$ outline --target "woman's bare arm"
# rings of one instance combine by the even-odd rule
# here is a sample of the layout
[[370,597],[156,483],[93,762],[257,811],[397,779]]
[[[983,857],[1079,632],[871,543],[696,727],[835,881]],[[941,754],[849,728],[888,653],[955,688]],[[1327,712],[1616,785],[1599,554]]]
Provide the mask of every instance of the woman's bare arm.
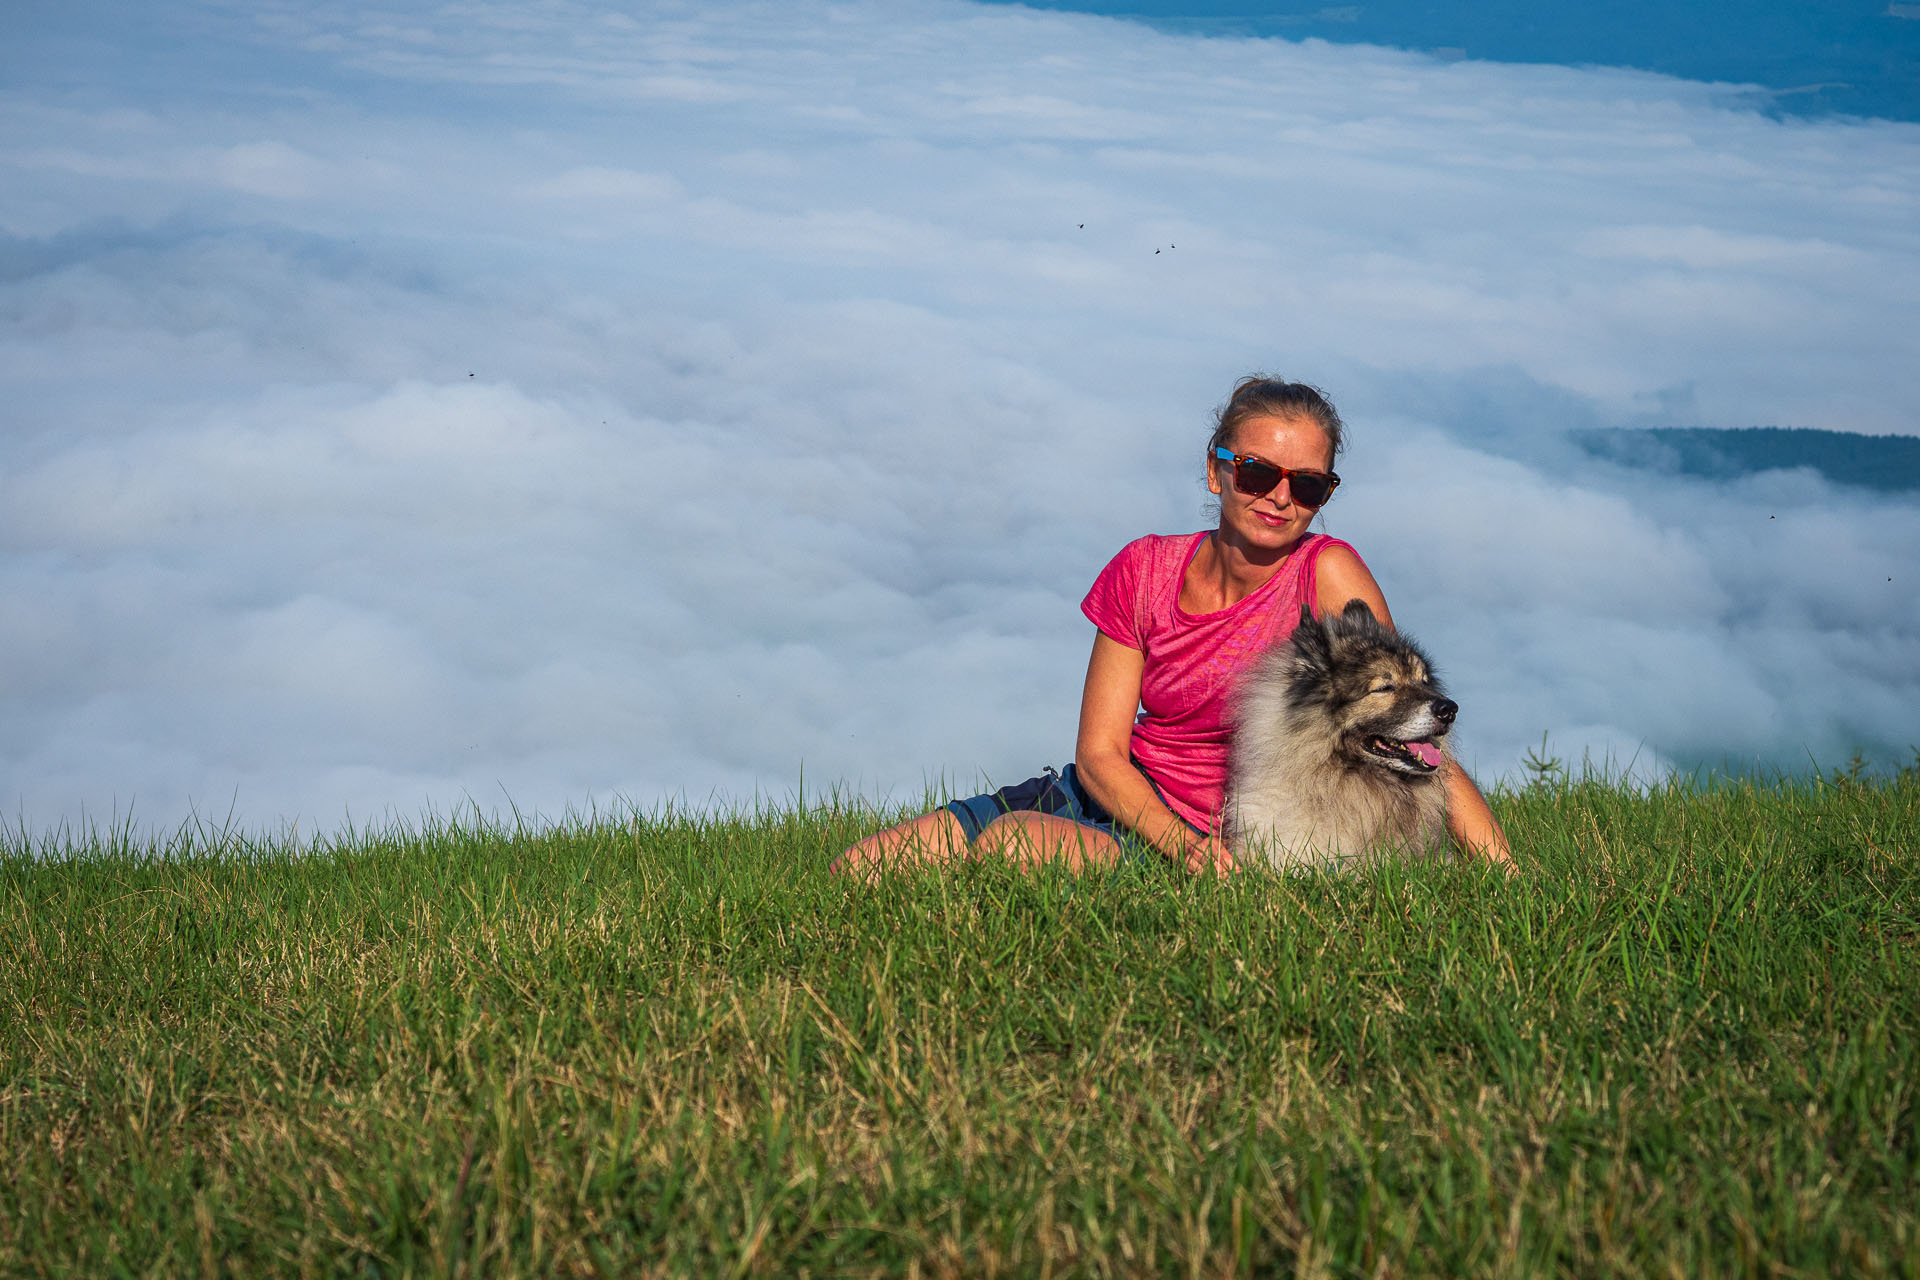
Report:
[[1101,633],[1096,635],[1084,686],[1074,765],[1089,793],[1123,826],[1190,871],[1231,871],[1232,858],[1217,833],[1203,839],[1165,805],[1145,776],[1131,760],[1130,741],[1144,673],[1144,654]]
[[1512,867],[1511,852],[1505,835],[1484,797],[1463,767],[1450,758],[1445,761],[1444,783],[1448,792],[1447,818],[1450,831],[1459,848],[1471,857],[1479,857],[1492,864]]
[[1324,618],[1338,615],[1350,600],[1361,599],[1383,625],[1391,629],[1394,623],[1381,590],[1368,569],[1355,553],[1343,546],[1333,546],[1322,552],[1315,564],[1315,613]]

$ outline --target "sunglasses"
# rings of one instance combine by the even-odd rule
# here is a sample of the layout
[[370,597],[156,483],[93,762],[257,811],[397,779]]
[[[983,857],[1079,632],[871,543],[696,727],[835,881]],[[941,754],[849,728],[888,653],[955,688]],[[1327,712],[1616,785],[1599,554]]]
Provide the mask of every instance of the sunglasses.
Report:
[[1317,508],[1326,502],[1340,482],[1340,477],[1331,472],[1285,468],[1247,455],[1236,455],[1224,447],[1215,447],[1215,458],[1232,464],[1234,485],[1241,492],[1255,499],[1268,494],[1284,480],[1288,481],[1292,500],[1306,507]]

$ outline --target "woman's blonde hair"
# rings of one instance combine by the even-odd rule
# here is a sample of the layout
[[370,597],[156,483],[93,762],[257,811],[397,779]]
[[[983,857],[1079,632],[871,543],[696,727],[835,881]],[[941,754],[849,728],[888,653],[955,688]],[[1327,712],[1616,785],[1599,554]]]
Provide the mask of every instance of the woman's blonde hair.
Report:
[[1315,422],[1326,434],[1331,446],[1330,455],[1336,459],[1344,448],[1344,425],[1329,398],[1319,389],[1307,384],[1257,374],[1241,378],[1228,401],[1216,411],[1215,427],[1207,447],[1207,456],[1212,459],[1215,448],[1229,445],[1240,425],[1250,418],[1271,417],[1286,419],[1304,418]]

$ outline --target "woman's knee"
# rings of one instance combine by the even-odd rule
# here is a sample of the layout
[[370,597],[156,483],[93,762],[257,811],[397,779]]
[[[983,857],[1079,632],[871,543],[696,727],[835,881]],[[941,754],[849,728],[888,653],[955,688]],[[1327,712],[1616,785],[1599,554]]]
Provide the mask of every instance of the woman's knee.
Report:
[[1030,842],[1044,823],[1044,816],[1018,812],[1004,814],[986,823],[975,840],[975,847],[987,852],[997,852],[1015,842]]
[[850,846],[831,862],[828,870],[835,874],[876,874],[893,866],[946,862],[964,852],[967,844],[964,828],[951,812],[941,809],[872,834]]

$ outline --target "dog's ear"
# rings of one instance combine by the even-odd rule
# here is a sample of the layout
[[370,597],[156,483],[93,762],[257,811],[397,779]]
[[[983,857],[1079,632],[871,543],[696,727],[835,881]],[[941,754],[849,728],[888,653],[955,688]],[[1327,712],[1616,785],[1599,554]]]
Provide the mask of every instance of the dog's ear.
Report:
[[1361,598],[1353,598],[1348,601],[1342,612],[1341,618],[1350,625],[1362,626],[1377,624],[1377,620],[1368,605]]
[[1292,642],[1298,656],[1307,670],[1324,672],[1331,666],[1332,652],[1331,636],[1325,624],[1314,617],[1310,607],[1303,603],[1299,622],[1292,635]]

